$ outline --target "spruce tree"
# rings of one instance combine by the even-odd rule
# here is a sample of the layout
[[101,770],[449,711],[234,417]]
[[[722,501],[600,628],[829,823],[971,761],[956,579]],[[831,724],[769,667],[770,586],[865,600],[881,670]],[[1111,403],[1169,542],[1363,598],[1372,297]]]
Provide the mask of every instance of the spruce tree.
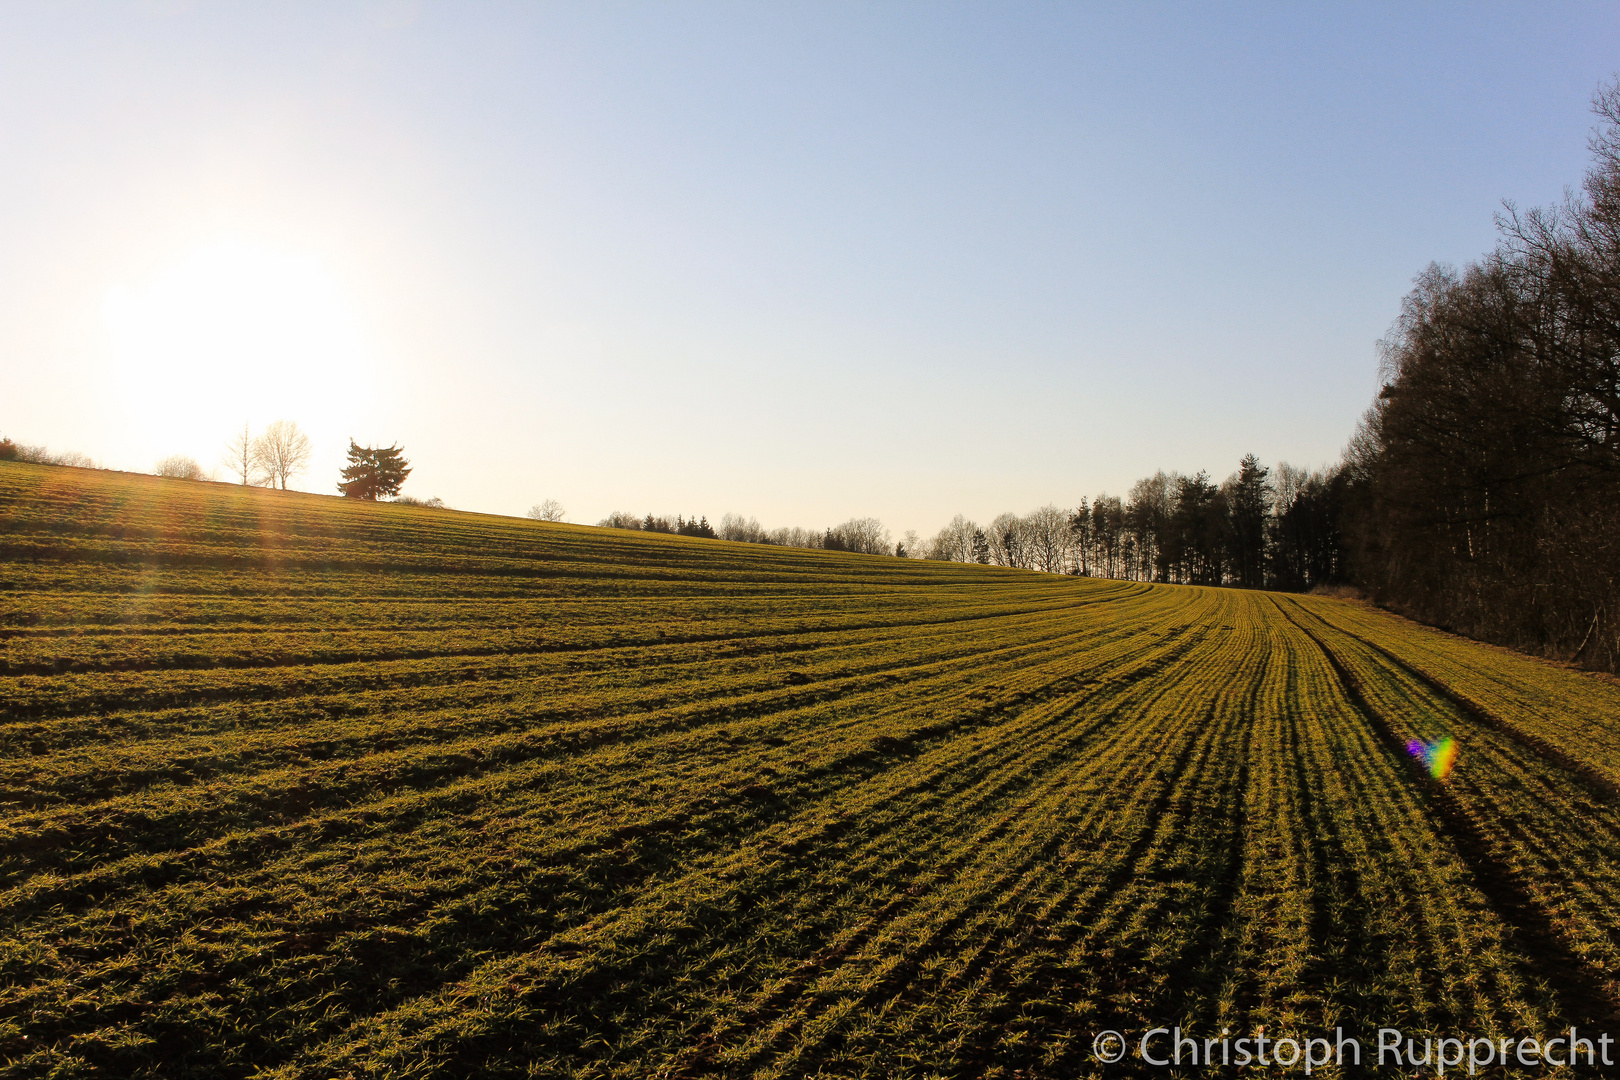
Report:
[[411,470],[399,447],[375,448],[358,446],[351,437],[348,453],[349,463],[342,471],[338,489],[345,497],[374,501],[382,497],[396,495]]

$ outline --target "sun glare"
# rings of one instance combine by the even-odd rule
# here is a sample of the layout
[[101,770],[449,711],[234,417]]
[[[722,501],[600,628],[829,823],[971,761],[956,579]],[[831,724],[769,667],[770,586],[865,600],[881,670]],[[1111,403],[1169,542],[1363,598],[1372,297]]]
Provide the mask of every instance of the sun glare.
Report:
[[105,297],[103,317],[126,411],[132,422],[174,451],[206,456],[245,420],[257,426],[279,417],[293,420],[312,433],[340,431],[361,419],[353,413],[364,404],[373,360],[365,332],[334,277],[316,256],[234,241],[219,241],[196,250],[140,286],[115,286]]

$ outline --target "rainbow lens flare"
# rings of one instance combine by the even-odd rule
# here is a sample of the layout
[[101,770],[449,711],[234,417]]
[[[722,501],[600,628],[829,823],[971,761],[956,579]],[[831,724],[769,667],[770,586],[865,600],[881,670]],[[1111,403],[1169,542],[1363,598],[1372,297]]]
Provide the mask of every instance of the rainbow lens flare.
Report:
[[1454,766],[1458,753],[1458,749],[1454,739],[1448,736],[1434,743],[1426,743],[1416,739],[1410,740],[1407,744],[1408,753],[1422,761],[1432,777],[1438,780],[1445,778]]

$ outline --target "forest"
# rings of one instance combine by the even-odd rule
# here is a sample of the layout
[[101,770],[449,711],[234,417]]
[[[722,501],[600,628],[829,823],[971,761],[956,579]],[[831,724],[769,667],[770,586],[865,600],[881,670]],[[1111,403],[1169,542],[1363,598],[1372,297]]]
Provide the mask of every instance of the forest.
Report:
[[1045,572],[1150,582],[1304,590],[1345,581],[1345,560],[1339,530],[1348,479],[1344,468],[1309,470],[1283,463],[1272,470],[1249,454],[1228,479],[1216,485],[1204,471],[1191,476],[1162,470],[1136,483],[1125,498],[1103,494],[1070,508],[1048,505],[1025,514],[1003,513],[984,525],[958,514],[930,540],[910,532],[896,543],[878,519],[860,517],[820,531],[798,528],[764,529],[753,519],[727,513],[716,530],[706,521],[617,513],[599,523],[603,527],[678,534],[754,543],[1001,566]]
[[1379,602],[1419,619],[1476,637],[1613,672],[1620,661],[1620,635],[1615,622],[1620,555],[1620,130],[1620,83],[1598,93],[1593,106],[1602,123],[1591,138],[1592,162],[1580,190],[1558,207],[1520,212],[1509,205],[1500,216],[1496,250],[1460,270],[1434,264],[1420,276],[1383,348],[1383,389],[1346,452],[1338,474],[1346,491],[1338,512],[1349,576]]
[[1272,471],[1249,454],[1231,476],[1217,486],[1203,471],[1191,476],[1161,471],[1136,483],[1126,498],[1102,494],[1071,509],[1048,505],[1021,516],[1006,512],[983,526],[959,515],[919,549],[920,557],[993,564],[1049,572],[1153,582],[1304,590],[1341,581],[1344,560],[1338,530],[1338,509],[1344,486],[1341,470],[1306,470],[1283,463]]

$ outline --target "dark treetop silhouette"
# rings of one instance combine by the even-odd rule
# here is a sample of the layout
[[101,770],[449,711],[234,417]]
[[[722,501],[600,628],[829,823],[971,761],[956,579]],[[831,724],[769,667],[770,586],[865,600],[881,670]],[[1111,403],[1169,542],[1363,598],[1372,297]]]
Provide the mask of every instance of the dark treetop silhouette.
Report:
[[358,446],[351,438],[348,452],[349,464],[342,471],[342,480],[337,487],[345,497],[375,501],[382,497],[396,495],[411,470],[399,447],[373,448]]

